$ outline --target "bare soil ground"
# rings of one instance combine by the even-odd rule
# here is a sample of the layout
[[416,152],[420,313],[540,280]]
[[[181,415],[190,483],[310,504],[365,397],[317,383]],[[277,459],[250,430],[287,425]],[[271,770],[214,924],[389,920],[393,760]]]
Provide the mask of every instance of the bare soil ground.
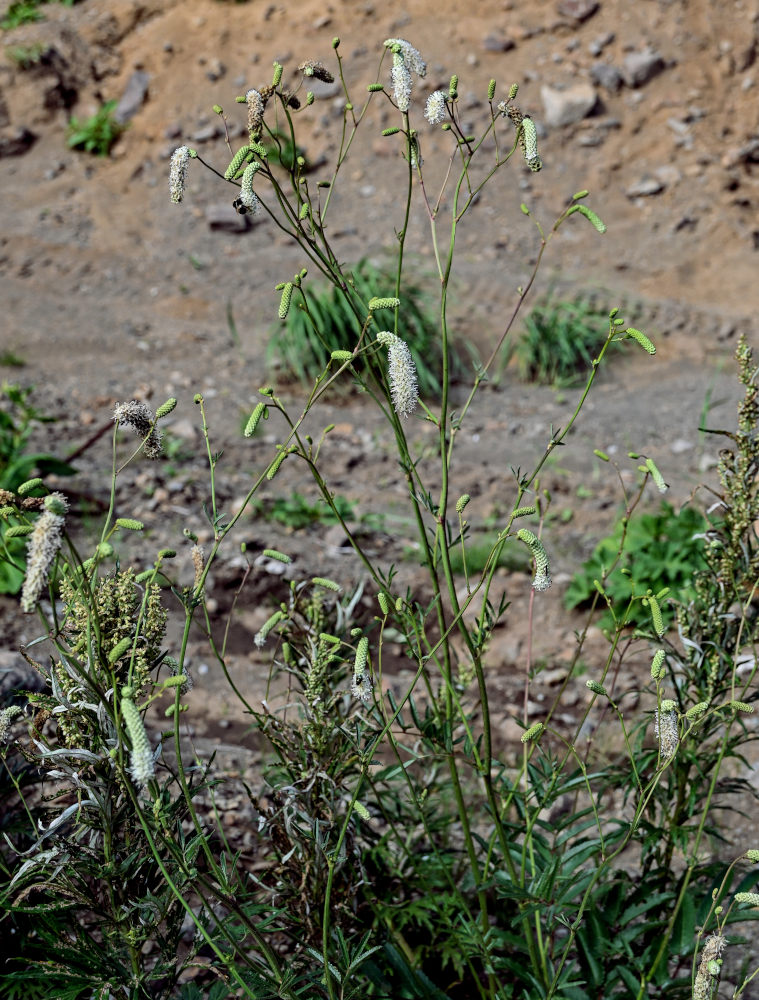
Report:
[[[758,346],[759,182],[759,6],[754,2],[559,2],[547,0],[461,4],[446,0],[271,3],[204,0],[85,0],[73,7],[44,6],[45,21],[5,32],[0,60],[0,286],[2,347],[23,359],[24,368],[5,371],[8,380],[34,385],[36,405],[58,419],[36,442],[63,457],[78,449],[109,418],[116,400],[179,397],[172,429],[181,452],[173,461],[130,468],[118,488],[118,514],[143,519],[150,532],[146,562],[164,544],[181,550],[188,582],[193,574],[183,528],[209,538],[202,514],[208,480],[193,394],[200,391],[208,402],[213,450],[225,452],[217,474],[221,504],[234,511],[284,429],[271,420],[261,438],[245,442],[238,431],[259,386],[276,379],[264,360],[279,297],[273,286],[303,266],[290,242],[267,219],[238,232],[210,228],[209,220],[229,213],[233,192],[194,162],[184,205],[168,203],[168,156],[184,142],[223,171],[229,158],[213,103],[224,106],[233,128],[245,120],[233,97],[269,81],[275,58],[294,79],[297,64],[312,57],[331,65],[333,36],[340,35],[348,82],[357,105],[374,79],[385,37],[405,37],[421,49],[430,67],[413,98],[431,188],[450,149],[449,138],[421,119],[422,100],[457,72],[464,119],[486,121],[488,80],[497,79],[499,97],[518,81],[521,107],[538,122],[544,170],[533,175],[520,164],[501,173],[462,228],[454,277],[456,330],[485,352],[500,334],[539,249],[536,231],[518,209],[524,201],[548,229],[574,192],[590,188],[590,203],[610,227],[603,238],[579,219],[551,242],[540,284],[570,294],[592,292],[657,342],[655,360],[629,350],[605,369],[577,430],[542,478],[559,516],[548,526],[556,586],[541,600],[547,611],[532,653],[547,668],[531,709],[537,714],[572,654],[578,617],[563,610],[560,596],[570,574],[614,520],[620,496],[613,473],[593,458],[594,447],[623,458],[631,448],[651,456],[666,475],[676,507],[712,472],[717,444],[697,432],[706,401],[710,426],[732,427],[737,389],[730,360],[741,330]],[[463,428],[452,491],[471,494],[473,523],[507,507],[513,493],[512,467],[528,467],[575,406],[575,392],[525,387],[511,370],[484,390]],[[333,490],[388,520],[370,544],[413,587],[422,585],[418,567],[404,553],[403,482],[385,432],[361,399],[336,398],[320,410],[318,427],[336,424],[324,454]],[[375,102],[344,170],[331,233],[340,260],[381,259],[403,217],[396,191],[405,166],[397,142],[379,135],[398,115],[386,100]],[[518,735],[511,717],[521,711],[530,578],[503,571],[502,582],[513,608],[490,649],[495,701],[503,743]],[[250,553],[272,544],[293,555],[295,575],[328,574],[350,588],[362,581],[361,569],[323,525],[297,534],[251,517],[243,534]],[[87,117],[105,99],[122,97],[135,71],[147,74],[147,92],[110,157],[100,160],[65,148],[69,115]],[[238,682],[262,693],[266,671],[253,654],[252,637],[267,616],[280,582],[266,561],[258,566],[235,616],[228,660]],[[197,738],[234,747],[251,740],[198,636],[192,652],[204,712],[192,713]],[[342,126],[342,97],[328,87],[301,121],[311,162],[330,161]],[[566,88],[593,83],[598,101],[591,112],[568,126],[546,126],[542,87]],[[61,487],[102,502],[107,498],[109,452],[106,437],[80,457],[79,474]],[[237,550],[225,553],[208,588],[221,619],[245,566]],[[2,645],[9,651],[37,633],[9,598],[1,603]],[[429,270],[428,228],[419,204],[408,233],[411,261]],[[637,84],[630,75],[631,57],[650,49],[662,57],[651,77]],[[33,69],[21,70],[7,48],[38,44],[50,55]],[[276,490],[314,494],[297,469],[284,468]],[[410,431],[421,454],[432,440],[430,425],[417,421]],[[566,697],[567,724],[584,693],[583,680]],[[595,635],[584,658],[604,657],[603,641]],[[234,315],[239,339],[229,333],[228,310]],[[301,390],[283,386],[296,405]]]

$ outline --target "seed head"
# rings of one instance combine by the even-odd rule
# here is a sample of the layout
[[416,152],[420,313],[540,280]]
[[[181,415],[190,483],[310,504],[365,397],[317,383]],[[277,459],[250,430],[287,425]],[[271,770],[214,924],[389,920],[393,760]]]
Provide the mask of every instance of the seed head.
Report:
[[663,761],[669,761],[676,753],[679,743],[679,735],[675,703],[669,700],[661,702],[661,708],[655,712],[654,723],[654,730],[660,746],[660,756]]
[[246,92],[245,99],[248,111],[248,120],[247,125],[251,139],[256,140],[260,137],[263,126],[263,119],[265,104],[264,100],[260,92],[254,89],[251,89]]
[[154,427],[155,419],[151,410],[147,405],[135,400],[117,404],[114,409],[114,423],[131,426],[137,435],[143,439],[143,445],[145,456],[151,459],[157,459],[161,453],[161,433]]
[[299,65],[298,69],[307,77],[312,77],[326,83],[334,83],[334,76],[320,61],[308,60]]
[[185,192],[187,171],[190,154],[190,149],[186,146],[181,146],[175,150],[171,157],[170,166],[169,189],[170,187],[170,199],[172,203],[181,203]]
[[48,579],[50,570],[62,543],[62,531],[68,504],[65,497],[59,493],[54,493],[45,498],[45,508],[39,517],[27,544],[27,568],[22,590],[21,605],[23,613],[31,613],[37,604]]

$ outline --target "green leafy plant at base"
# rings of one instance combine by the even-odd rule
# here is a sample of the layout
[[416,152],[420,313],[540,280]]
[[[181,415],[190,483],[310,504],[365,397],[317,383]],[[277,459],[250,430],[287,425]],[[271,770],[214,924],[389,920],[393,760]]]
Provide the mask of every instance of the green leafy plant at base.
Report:
[[0,21],[0,28],[4,30],[10,30],[26,23],[32,23],[44,19],[39,7],[46,3],[57,2],[64,6],[71,7],[78,0],[14,0],[9,6],[4,16]]
[[[395,276],[364,258],[348,278],[348,293],[334,286],[316,289],[292,304],[282,330],[277,330],[268,347],[268,358],[279,365],[283,373],[303,381],[310,381],[326,364],[333,350],[353,350],[360,332],[361,324],[357,314],[357,303],[366,304],[379,289],[394,288]],[[405,337],[414,350],[419,387],[424,394],[439,395],[440,389],[439,364],[440,350],[437,326],[430,314],[425,295],[420,286],[410,280],[404,287],[403,321]],[[393,326],[393,312],[389,309],[378,309],[375,314],[378,323]],[[453,370],[459,376],[465,368],[461,355],[455,354],[452,359]]]
[[100,109],[87,119],[71,118],[68,127],[67,145],[71,148],[85,151],[101,157],[107,156],[115,142],[128,126],[117,121],[113,116],[118,101],[112,100],[103,104]]
[[[549,227],[523,203],[521,224],[533,232],[536,249],[530,279],[501,310],[514,318],[482,332],[491,352],[451,400],[454,349],[448,302],[458,241],[497,173],[519,190],[512,159],[536,176],[541,168],[535,123],[516,106],[517,84],[496,101],[496,80],[483,87],[484,120],[465,130],[458,105],[459,77],[427,98],[423,121],[412,92],[425,61],[408,41],[390,38],[384,44],[376,81],[361,98],[347,84],[337,38],[332,68],[308,58],[285,85],[279,63],[270,80],[246,93],[247,140],[211,170],[226,182],[235,208],[268,215],[345,303],[348,345],[330,350],[295,403],[271,384],[261,387],[242,434],[252,439],[248,494],[227,514],[224,455],[201,393],[193,397],[208,467],[203,504],[172,521],[178,547],[155,552],[123,477],[125,467],[161,456],[162,422],[178,403],[172,397],[154,412],[136,399],[115,406],[107,511],[95,543],[71,537],[66,496],[41,482],[32,506],[11,492],[4,508],[30,540],[20,608],[40,615],[40,635],[24,648],[44,688],[0,711],[0,761],[10,778],[19,752],[39,781],[30,791],[14,786],[16,815],[0,848],[0,922],[24,935],[0,976],[0,987],[74,1000],[197,1000],[197,996],[324,1000],[455,997],[459,1000],[711,1000],[728,973],[739,1000],[759,975],[752,923],[759,915],[759,845],[733,829],[734,811],[747,809],[753,789],[744,766],[756,702],[759,479],[757,370],[744,338],[736,352],[743,391],[736,433],[728,433],[690,600],[677,605],[677,628],[668,627],[653,565],[634,561],[627,594],[612,595],[613,566],[624,560],[648,483],[667,488],[651,458],[632,492],[620,473],[626,524],[600,575],[584,629],[558,637],[566,682],[535,692],[546,657],[533,654],[535,636],[551,628],[549,498],[540,474],[571,433],[613,344],[654,354],[654,345],[611,308],[603,341],[558,430],[550,429],[529,466],[504,479],[496,511],[475,535],[465,517],[483,477],[458,457],[473,431],[473,408],[557,232],[568,223],[606,227],[577,191]],[[360,531],[337,498],[327,444],[335,427],[321,405],[335,385],[357,384],[400,471],[387,509],[412,528],[420,568],[397,567]],[[398,124],[381,135],[397,149],[398,194],[387,229],[396,264],[359,293],[331,243],[331,199],[357,131],[382,113]],[[302,472],[350,546],[349,585],[328,575],[317,544],[306,561],[267,547],[258,555],[239,539],[261,498],[276,496],[284,463],[288,485]],[[314,102],[291,99],[312,78],[341,81],[344,123],[328,177],[313,185],[299,161],[272,168],[261,140],[267,128],[285,125],[293,136]],[[260,767],[244,774],[202,757],[186,721],[209,714],[204,692],[190,694],[195,655],[208,661],[264,749]],[[423,392],[416,367],[429,360],[406,336],[404,264],[414,211],[428,224],[438,290],[439,396]],[[521,596],[520,662],[505,664],[497,639],[514,623],[498,563],[518,546],[534,568]],[[248,644],[252,671],[236,669],[229,637],[263,591],[271,561],[286,564],[275,607]],[[314,298],[303,268],[280,283],[279,317]],[[425,171],[418,135],[436,125],[450,149],[443,171]],[[184,199],[186,173],[205,162],[182,146],[172,156],[168,189],[175,205]],[[225,556],[238,573],[232,598],[221,611],[211,581]],[[600,601],[613,618],[603,650],[587,640]],[[134,539],[132,565],[118,555],[125,531]],[[505,706],[516,734],[506,741],[498,723]],[[628,624],[639,607],[648,620],[631,634]],[[236,406],[218,416],[234,429]]]
[[35,44],[25,45],[8,46],[5,51],[8,59],[16,65],[19,69],[26,70],[38,65],[45,50],[43,45],[36,43]]
[[298,163],[298,158],[301,158],[300,168],[303,173],[310,171],[310,167],[305,150],[299,146],[294,146],[291,137],[278,131],[273,131],[267,138],[264,145],[267,150],[268,162],[279,165],[286,170],[292,171]]
[[519,340],[515,351],[519,374],[524,380],[546,384],[567,385],[577,381],[589,368],[604,342],[607,316],[584,299],[572,301],[549,301],[534,308],[524,320],[525,331]]
[[355,516],[355,505],[346,499],[338,496],[334,498],[335,511],[322,502],[313,503],[300,493],[295,491],[288,497],[276,497],[269,501],[262,500],[253,505],[251,511],[254,515],[278,522],[296,530],[304,528],[316,523],[336,523],[340,517],[344,520],[352,520]]
[[[694,507],[686,505],[678,511],[664,501],[657,512],[639,514],[627,524],[621,519],[610,534],[598,543],[592,555],[574,575],[565,593],[565,605],[569,608],[587,605],[597,596],[595,580],[604,580],[605,593],[615,604],[622,604],[629,599],[635,582],[650,588],[656,594],[666,588],[680,601],[687,601],[693,594],[694,575],[704,567],[704,533],[709,526],[705,517]],[[647,609],[638,605],[631,613],[629,624],[643,625],[651,621]],[[666,622],[672,622],[675,611],[664,604],[662,610]],[[600,623],[607,628],[611,622],[610,614],[605,614]],[[622,559],[617,559],[623,541]],[[606,576],[613,566],[612,576]]]

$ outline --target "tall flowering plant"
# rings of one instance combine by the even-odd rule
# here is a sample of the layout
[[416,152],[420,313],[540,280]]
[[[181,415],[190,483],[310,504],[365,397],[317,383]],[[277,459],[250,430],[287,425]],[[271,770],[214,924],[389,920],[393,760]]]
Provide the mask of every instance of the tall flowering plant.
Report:
[[[114,533],[142,531],[139,520],[113,517],[119,441],[128,428],[134,449],[127,461],[161,458],[162,421],[176,400],[155,411],[136,399],[116,406],[110,511],[92,556],[64,555],[65,498],[52,492],[22,528],[31,536],[23,608],[41,610],[56,652],[49,665],[32,659],[47,685],[36,701],[24,751],[54,785],[53,807],[30,844],[16,844],[16,864],[0,903],[8,915],[25,905],[42,922],[49,951],[14,970],[39,986],[52,960],[67,996],[196,997],[459,997],[585,1000],[594,997],[711,997],[724,971],[730,926],[757,904],[754,848],[721,866],[719,884],[698,912],[691,895],[715,875],[699,861],[722,757],[737,756],[739,719],[750,714],[755,694],[704,638],[741,598],[743,610],[723,639],[731,657],[749,640],[755,550],[739,543],[756,519],[755,381],[745,343],[739,359],[748,397],[741,415],[740,460],[724,469],[726,497],[741,495],[732,519],[713,526],[724,543],[710,550],[728,602],[716,617],[705,606],[711,583],[700,579],[703,600],[680,618],[685,647],[709,660],[708,678],[693,658],[679,674],[657,595],[633,580],[630,603],[647,607],[652,625],[635,638],[653,646],[653,661],[640,695],[647,705],[629,719],[613,689],[614,674],[627,648],[628,609],[617,615],[606,662],[593,663],[587,702],[572,733],[557,718],[564,688],[536,721],[530,698],[532,660],[526,666],[518,753],[499,751],[491,715],[493,683],[484,659],[495,627],[509,622],[507,601],[497,593],[499,558],[510,539],[521,543],[534,568],[529,593],[529,628],[540,618],[551,580],[543,467],[572,429],[614,341],[655,354],[654,342],[611,310],[606,335],[562,430],[550,429],[530,471],[517,470],[483,562],[473,562],[468,519],[475,483],[458,481],[453,459],[480,389],[494,367],[555,233],[580,216],[602,235],[606,227],[579,190],[548,229],[522,204],[537,246],[534,268],[471,374],[462,406],[452,410],[449,291],[458,235],[493,177],[508,168],[535,177],[543,167],[535,121],[518,107],[516,83],[497,101],[497,81],[488,82],[480,133],[463,128],[456,77],[430,94],[419,117],[415,89],[427,70],[422,54],[406,39],[389,38],[363,102],[353,101],[335,38],[335,72],[313,58],[302,62],[292,83],[276,63],[271,81],[241,93],[247,136],[214,170],[238,212],[265,214],[302,249],[304,259],[342,293],[359,331],[347,349],[332,350],[296,417],[274,386],[262,386],[243,433],[251,439],[273,413],[286,428],[252,476],[249,492],[231,518],[219,506],[217,484],[224,464],[213,450],[203,397],[196,396],[209,461],[208,546],[190,528],[192,584],[171,577],[175,550],[162,550],[149,568],[125,570],[114,556]],[[287,679],[286,692],[256,703],[230,673],[207,593],[211,570],[262,486],[275,481],[298,462],[345,533],[365,576],[354,593],[324,575],[298,579],[289,554],[268,547],[260,555],[287,570],[287,583],[252,641],[257,656],[270,654],[272,676]],[[405,479],[405,500],[427,582],[418,592],[403,584],[344,519],[319,453],[332,426],[313,436],[319,401],[349,376],[382,413]],[[404,158],[394,286],[361,295],[328,239],[333,193],[369,106],[378,100],[390,107],[397,123],[382,132]],[[200,621],[217,665],[272,754],[256,791],[247,780],[234,784],[234,800],[252,808],[256,824],[244,846],[234,843],[219,800],[232,777],[200,765],[179,722],[190,707],[189,635]],[[439,284],[440,398],[425,399],[419,388],[418,351],[404,323],[404,270],[409,222],[416,210],[427,220]],[[345,97],[342,133],[330,178],[313,186],[295,141],[298,118],[316,103],[309,81],[340,82]],[[204,158],[184,144],[171,157],[168,194],[175,205],[191,199]],[[280,320],[301,307],[319,334],[306,268],[278,283]],[[591,734],[610,719],[627,759],[624,774],[598,764]],[[451,150],[436,192],[421,151],[429,128],[440,129]],[[667,489],[659,469],[646,457],[634,496],[626,496],[629,517],[649,484]],[[185,614],[179,642],[166,638],[166,581]],[[387,657],[399,646],[411,670],[403,690],[386,682]],[[435,428],[435,469],[420,461],[415,439],[421,420]],[[700,826],[687,793],[699,765],[708,782]],[[76,902],[73,929],[54,921],[55,895]],[[295,152],[289,162],[269,156],[284,123]],[[19,710],[2,710],[0,740],[22,723]],[[587,628],[579,634],[569,672],[579,672]],[[714,747],[707,766],[697,752],[702,736]],[[370,618],[360,612],[365,594],[373,601]]]

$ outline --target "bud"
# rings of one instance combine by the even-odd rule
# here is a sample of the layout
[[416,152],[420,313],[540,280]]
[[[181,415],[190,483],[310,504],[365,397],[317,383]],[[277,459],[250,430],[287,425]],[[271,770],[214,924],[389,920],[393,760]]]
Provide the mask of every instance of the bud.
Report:
[[663,663],[665,656],[665,651],[659,648],[654,655],[651,666],[651,679],[655,682],[662,678],[663,674],[664,674]]
[[177,398],[171,397],[156,410],[156,420],[161,419],[170,414],[174,410],[177,405]]
[[663,493],[667,491],[668,487],[661,474],[652,459],[647,458],[645,464],[656,486],[660,493]]
[[374,297],[369,300],[368,306],[369,310],[374,311],[382,309],[389,309],[398,308],[400,304],[400,299],[393,297]]
[[248,438],[253,436],[262,417],[266,408],[266,404],[260,401],[255,407],[246,425],[244,432],[244,437]]
[[272,615],[270,617],[254,637],[254,643],[258,648],[262,648],[266,641],[268,635],[277,624],[285,618],[285,613],[280,609]]
[[586,687],[590,690],[596,695],[608,697],[608,694],[604,686],[597,682],[593,680],[587,680],[586,683]]
[[457,514],[462,514],[464,510],[470,501],[470,494],[463,494],[456,503],[455,508]]
[[144,523],[138,520],[129,518],[117,518],[115,522],[115,526],[127,530],[140,531],[144,529]]
[[291,282],[287,282],[284,286],[281,297],[278,313],[278,318],[282,320],[286,319],[289,311],[294,284]]
[[227,180],[232,180],[235,176],[245,160],[250,150],[250,145],[244,145],[235,154],[229,164],[224,174],[224,178]]
[[544,724],[539,722],[527,729],[521,736],[521,742],[525,743],[535,741],[541,734],[544,728]]
[[154,777],[155,771],[152,753],[142,718],[133,700],[123,694],[120,702],[122,715],[131,744],[130,765],[130,772],[133,780],[138,787],[143,787]]
[[284,564],[289,564],[293,561],[290,556],[274,549],[267,548],[263,550],[262,554],[266,557],[280,562]]
[[652,593],[643,599],[643,604],[648,605],[651,615],[652,623],[655,634],[660,638],[664,635],[665,629],[661,612],[657,599]]

